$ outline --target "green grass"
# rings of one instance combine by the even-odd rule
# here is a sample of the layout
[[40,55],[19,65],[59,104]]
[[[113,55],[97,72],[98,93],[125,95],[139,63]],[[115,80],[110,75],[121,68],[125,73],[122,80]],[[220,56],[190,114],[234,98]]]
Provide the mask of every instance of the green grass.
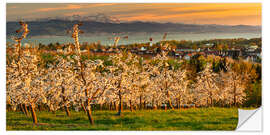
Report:
[[238,120],[238,113],[237,108],[193,108],[195,109],[175,110],[166,110],[168,111],[160,110],[145,110],[132,112],[128,111],[124,111],[122,116],[116,116],[116,111],[93,111],[93,114],[95,122],[94,126],[90,126],[86,115],[84,112],[79,112],[71,111],[71,117],[67,117],[64,111],[59,111],[54,114],[50,112],[42,111],[44,112],[37,112],[38,120],[39,124],[34,126],[32,123],[31,117],[27,117],[20,112],[7,112],[7,127],[6,125],[7,130],[134,130],[144,130],[148,131],[157,130],[161,131],[168,130],[233,130],[236,128]]

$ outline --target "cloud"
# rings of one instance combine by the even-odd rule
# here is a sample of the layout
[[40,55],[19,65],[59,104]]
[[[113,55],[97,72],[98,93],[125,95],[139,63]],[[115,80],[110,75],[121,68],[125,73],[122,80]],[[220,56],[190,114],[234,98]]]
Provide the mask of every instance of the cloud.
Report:
[[43,8],[37,9],[37,11],[42,12],[54,11],[59,10],[69,10],[76,9],[80,9],[81,7],[82,6],[78,5],[69,4],[69,5],[61,7],[49,8]]
[[[260,22],[261,10],[261,6],[256,4],[254,5],[249,4],[247,5],[243,5],[237,6],[237,4],[218,4],[220,5],[214,4],[194,4],[194,6],[176,7],[172,7],[152,8],[152,7],[144,9],[139,8],[130,10],[121,14],[124,10],[119,11],[111,12],[117,15],[114,15],[120,19],[120,20],[125,21],[138,21],[136,20],[143,21],[149,21],[172,22],[181,22],[189,20],[193,22],[190,23],[197,22],[201,22],[199,21],[204,20],[204,24],[207,20],[212,23],[216,19],[220,21],[219,23],[221,23],[220,19],[224,18],[224,21],[232,23],[235,19],[235,22],[239,23],[242,22],[237,20],[237,17],[242,16],[243,16],[242,19],[247,20],[245,21],[250,20],[249,22],[244,22],[249,24],[251,22],[255,24],[255,23]],[[248,17],[250,16],[256,16],[257,18],[253,17],[253,18]],[[254,20],[252,22],[251,19],[252,19]]]
[[104,3],[102,4],[72,4],[64,5],[63,3],[62,7],[45,8],[41,8],[36,10],[36,11],[41,12],[55,11],[62,10],[70,10],[79,9],[92,8],[97,7],[110,6],[115,4],[113,3]]
[[15,9],[19,7],[16,6],[15,6],[8,7],[11,9]]

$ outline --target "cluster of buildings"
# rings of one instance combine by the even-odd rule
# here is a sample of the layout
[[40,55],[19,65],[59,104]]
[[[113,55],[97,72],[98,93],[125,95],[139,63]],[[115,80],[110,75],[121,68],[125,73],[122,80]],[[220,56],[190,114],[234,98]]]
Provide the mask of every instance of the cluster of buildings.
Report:
[[260,61],[262,56],[261,53],[261,48],[260,48],[257,46],[250,46],[246,48],[237,49],[233,48],[225,50],[217,50],[209,48],[199,49],[201,48],[195,49],[187,49],[183,48],[179,49],[176,49],[171,55],[178,58],[189,59],[193,56],[199,53],[200,54],[205,56],[209,55],[213,55],[223,57],[230,57],[235,59],[240,58],[242,58],[248,61],[256,62]]
[[[248,61],[256,62],[260,60],[262,56],[261,53],[261,48],[260,48],[257,46],[249,46],[246,48],[240,48],[242,49],[233,48],[225,50],[217,50],[213,49],[210,47],[202,49],[200,48],[196,49],[184,48],[178,48],[174,50],[169,52],[169,56],[181,59],[185,59],[188,60],[193,56],[197,54],[200,54],[205,56],[212,55],[223,57],[230,57],[236,59],[241,57],[242,58]],[[159,48],[150,49],[146,47],[142,47],[140,48],[133,48],[128,50],[131,52],[139,55],[150,56],[155,56],[156,54],[161,52],[161,49]],[[121,49],[117,48],[108,48],[110,49],[96,50],[91,50],[92,53],[119,53]]]
[[[132,53],[144,56],[148,56],[151,57],[156,55],[162,51],[169,51],[169,56],[176,58],[189,60],[193,56],[197,54],[200,54],[205,56],[212,55],[223,57],[230,57],[235,59],[240,58],[242,58],[248,61],[256,62],[260,61],[262,56],[261,53],[261,48],[255,45],[251,46],[247,45],[247,47],[237,48],[231,48],[224,50],[219,50],[215,49],[212,45],[207,44],[205,48],[199,48],[195,49],[187,48],[178,48],[171,50],[161,49],[161,47],[144,46],[140,47],[108,47],[92,48],[88,50],[81,50],[81,53],[86,53],[88,52],[101,55],[108,55],[116,53],[120,53],[122,49],[123,50],[129,51]],[[58,51],[62,51],[61,49]]]

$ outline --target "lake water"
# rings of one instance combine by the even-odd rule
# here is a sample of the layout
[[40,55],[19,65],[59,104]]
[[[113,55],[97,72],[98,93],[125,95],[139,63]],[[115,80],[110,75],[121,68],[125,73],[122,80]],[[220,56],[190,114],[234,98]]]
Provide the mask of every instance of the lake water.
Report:
[[[168,33],[166,40],[190,40],[195,41],[202,40],[217,39],[238,38],[246,38],[248,39],[261,37],[261,33],[199,33],[201,34],[187,33],[183,34],[179,33]],[[135,43],[144,43],[149,42],[149,40],[150,36],[153,40],[153,43],[158,42],[162,40],[163,34],[159,33],[151,34],[142,33],[144,34],[136,34],[128,35],[128,39],[121,38],[118,44],[121,45],[125,45]],[[45,44],[54,43],[58,42],[62,44],[63,43],[68,43],[73,42],[73,38],[66,36],[46,36],[42,37],[35,37],[24,39],[22,43],[31,43],[36,44],[40,43]],[[107,46],[113,45],[114,41],[113,37],[108,35],[96,36],[98,35],[90,36],[85,36],[81,35],[79,39],[81,43],[86,42],[91,43],[101,41],[99,42],[103,45],[109,45]],[[10,39],[7,39],[7,43],[11,43],[12,44],[15,42]],[[122,35],[125,36],[127,35]]]

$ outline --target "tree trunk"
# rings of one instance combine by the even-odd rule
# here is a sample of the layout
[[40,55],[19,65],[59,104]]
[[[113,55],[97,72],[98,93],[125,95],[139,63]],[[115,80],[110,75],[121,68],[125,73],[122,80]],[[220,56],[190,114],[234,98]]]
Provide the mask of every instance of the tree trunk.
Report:
[[24,109],[23,104],[20,104],[21,111],[27,116],[26,111]]
[[177,109],[180,109],[180,102],[178,100],[177,105]]
[[141,111],[142,107],[142,96],[140,94],[140,105],[139,106]]
[[117,105],[114,101],[114,107],[115,111],[118,111],[118,103]]
[[82,101],[81,105],[85,113],[87,113],[87,111],[85,107],[83,102]]
[[236,101],[236,96],[234,94],[234,104],[233,102],[234,106],[235,108],[237,106]]
[[32,103],[30,107],[31,108],[31,112],[33,123],[33,124],[37,124],[37,117],[35,111],[35,107]]
[[120,101],[118,107],[118,111],[117,115],[119,115],[120,116],[122,112],[123,108],[122,101]]
[[133,107],[131,99],[129,102],[130,102],[130,111],[133,112]]
[[110,103],[106,103],[106,107],[105,110],[110,110]]
[[146,102],[144,100],[144,104],[143,108],[146,109]]
[[153,109],[156,110],[157,110],[157,106],[155,105],[153,105]]
[[208,98],[207,101],[207,107],[211,107],[211,98]]
[[[61,91],[63,95],[62,97],[64,104],[67,100],[67,97],[64,96],[65,92],[65,89],[62,85],[62,91]],[[70,113],[68,108],[65,104],[64,108],[68,117],[70,116]]]
[[66,114],[69,118],[70,116],[70,114],[69,107],[65,106],[64,109],[65,107]]
[[212,96],[210,97],[211,107],[213,107],[214,103],[213,105],[213,100]]
[[38,110],[41,111],[42,111],[41,105],[38,105]]
[[156,110],[156,107],[154,105],[154,97],[152,100],[152,107],[151,105],[152,109]]
[[110,106],[110,110],[113,110],[113,103],[111,101]]
[[117,106],[115,101],[114,100],[113,105],[115,107],[113,107],[116,112],[117,110]]
[[234,98],[233,96],[234,103],[233,103],[235,107],[237,106],[236,101],[236,87],[234,83]]
[[123,108],[122,103],[122,97],[120,89],[119,91],[119,95],[118,93],[119,97],[119,104],[118,108],[119,106],[118,113],[119,114],[116,114],[120,116]]
[[100,110],[102,110],[103,104],[100,104]]
[[110,101],[109,105],[109,109],[111,112],[111,108],[112,104]]
[[[168,103],[171,109],[175,109],[174,108],[171,101],[170,96],[170,95],[169,91],[166,92]],[[167,83],[166,84],[167,86]]]
[[170,108],[173,110],[174,110],[174,105],[173,107],[172,103],[170,99],[168,100]]
[[209,92],[210,96],[209,95],[210,100],[210,104],[212,108],[214,105],[213,100],[213,96],[212,92]]
[[28,109],[25,103],[24,105],[24,109],[26,113],[27,117],[28,115]]
[[87,105],[87,110],[86,108],[87,112],[88,119],[91,125],[94,125],[94,121],[92,116],[91,109],[90,101],[89,98],[86,102],[88,103],[86,103]]
[[138,110],[138,105],[136,103],[134,106],[135,111],[136,110]]
[[91,113],[91,110],[87,110],[87,113],[88,119],[91,125],[94,125],[94,121]]

